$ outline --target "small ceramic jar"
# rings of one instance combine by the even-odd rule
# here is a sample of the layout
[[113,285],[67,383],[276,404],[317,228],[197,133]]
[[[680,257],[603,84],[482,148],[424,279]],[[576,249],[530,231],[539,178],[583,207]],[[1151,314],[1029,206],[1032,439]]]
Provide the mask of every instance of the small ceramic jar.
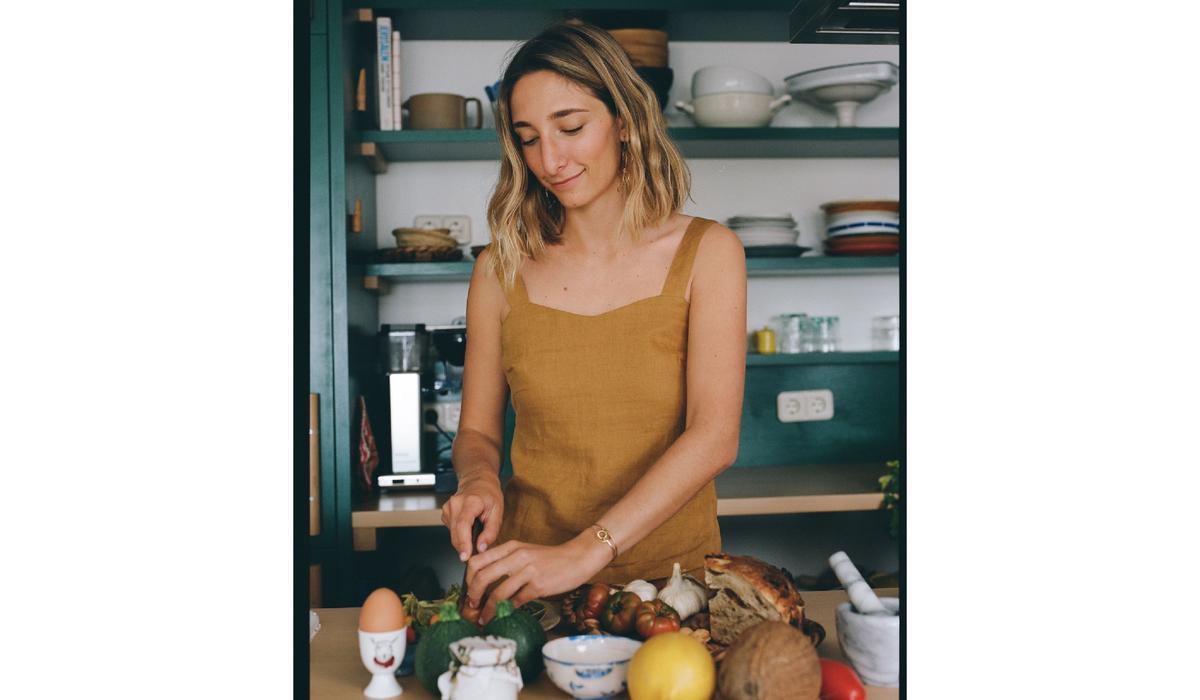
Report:
[[516,641],[493,636],[465,638],[450,644],[451,659],[450,670],[438,677],[438,685],[442,700],[516,700],[519,691],[523,686],[520,671],[515,662]]

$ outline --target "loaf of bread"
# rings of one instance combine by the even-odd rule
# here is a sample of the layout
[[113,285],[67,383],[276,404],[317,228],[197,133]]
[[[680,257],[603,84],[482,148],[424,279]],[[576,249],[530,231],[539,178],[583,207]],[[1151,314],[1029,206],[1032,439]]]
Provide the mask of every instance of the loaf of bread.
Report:
[[705,556],[705,578],[711,597],[709,601],[710,629],[713,640],[723,644],[731,644],[742,631],[763,620],[781,621],[799,627],[804,620],[803,601],[788,575],[780,569],[755,558],[718,553]]

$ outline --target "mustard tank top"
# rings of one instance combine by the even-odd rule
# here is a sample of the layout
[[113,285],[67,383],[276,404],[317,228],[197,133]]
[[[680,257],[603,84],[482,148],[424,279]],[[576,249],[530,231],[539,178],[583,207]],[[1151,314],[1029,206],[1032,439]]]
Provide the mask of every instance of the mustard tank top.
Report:
[[[504,490],[504,517],[499,537],[550,546],[564,543],[592,525],[629,490],[683,432],[686,414],[686,370],[689,303],[684,297],[699,242],[712,221],[697,217],[689,224],[679,244],[661,293],[597,315],[583,315],[530,303],[521,274],[507,296],[510,310],[502,325],[502,361],[516,417],[511,454],[513,473]],[[621,546],[619,556],[592,580],[620,585],[639,578],[649,580],[669,577],[674,561],[691,573],[703,568],[703,554],[721,551],[714,484],[710,481],[675,514],[633,547]]]

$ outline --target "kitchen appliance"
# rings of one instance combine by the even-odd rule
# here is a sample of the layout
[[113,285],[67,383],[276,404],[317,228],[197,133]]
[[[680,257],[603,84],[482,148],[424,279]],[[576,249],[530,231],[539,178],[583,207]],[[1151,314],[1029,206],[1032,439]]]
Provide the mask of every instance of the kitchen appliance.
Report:
[[376,482],[383,488],[434,488],[453,491],[456,485],[450,453],[461,407],[461,395],[466,342],[465,318],[458,318],[448,325],[404,324],[383,324],[379,333],[381,358],[380,390],[386,398],[379,403],[387,407],[384,421],[388,428],[379,438],[382,465]]
[[383,436],[386,445],[382,451],[385,458],[383,472],[378,477],[378,486],[386,488],[414,488],[434,486],[436,476],[425,468],[427,460],[423,427],[423,386],[428,365],[428,333],[424,324],[384,324],[381,328],[380,337],[384,368],[383,381],[385,396],[387,429]]
[[900,22],[904,0],[799,0],[792,9],[789,18],[790,43],[798,44],[899,44],[901,40]]

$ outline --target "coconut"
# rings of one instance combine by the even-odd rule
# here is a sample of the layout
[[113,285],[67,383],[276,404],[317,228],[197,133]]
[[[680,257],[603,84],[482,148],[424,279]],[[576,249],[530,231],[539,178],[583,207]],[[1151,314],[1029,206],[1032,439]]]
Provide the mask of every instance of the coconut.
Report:
[[818,657],[811,640],[804,634],[790,625],[776,621],[764,621],[746,629],[729,648],[723,659],[719,672],[718,685],[720,697],[724,700],[818,700],[821,686],[821,669]]

